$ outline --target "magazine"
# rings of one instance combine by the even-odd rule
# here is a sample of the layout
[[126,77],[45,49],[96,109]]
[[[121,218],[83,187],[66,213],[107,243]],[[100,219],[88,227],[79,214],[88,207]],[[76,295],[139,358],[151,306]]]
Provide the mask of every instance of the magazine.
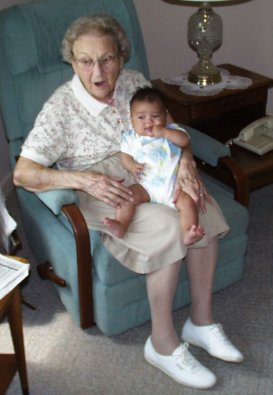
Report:
[[5,296],[21,282],[28,276],[30,264],[28,263],[23,263],[17,260],[7,256],[0,254],[0,300]]

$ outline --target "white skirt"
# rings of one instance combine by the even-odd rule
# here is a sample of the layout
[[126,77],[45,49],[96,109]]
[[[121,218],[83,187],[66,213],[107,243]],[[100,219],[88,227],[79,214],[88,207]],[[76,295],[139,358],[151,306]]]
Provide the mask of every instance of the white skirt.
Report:
[[[115,218],[115,209],[96,199],[84,192],[78,191],[77,193],[79,198],[81,210],[89,228],[102,232],[102,240],[105,246],[117,260],[132,271],[143,274],[158,270],[163,267],[182,259],[186,256],[188,247],[183,244],[178,211],[165,205],[152,203],[145,203],[140,205],[136,208],[136,212],[126,234],[122,239],[114,237],[102,223],[104,217]],[[202,248],[207,246],[209,240],[216,237],[221,238],[229,231],[229,227],[220,208],[212,197],[212,203],[206,203],[206,213],[199,212],[199,224],[204,227],[206,233],[202,239],[189,248]],[[124,184],[128,186],[134,182],[130,175],[124,170],[117,154],[92,166],[87,171],[94,171],[121,177],[123,174],[125,179]]]

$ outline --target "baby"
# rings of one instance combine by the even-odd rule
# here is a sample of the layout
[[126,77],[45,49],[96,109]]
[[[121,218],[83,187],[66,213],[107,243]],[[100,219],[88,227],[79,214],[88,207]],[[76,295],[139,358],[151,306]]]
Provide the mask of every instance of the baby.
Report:
[[174,203],[173,194],[177,171],[183,148],[187,147],[189,143],[188,134],[176,124],[166,125],[167,117],[167,112],[160,92],[155,89],[148,87],[139,89],[134,95],[130,102],[131,121],[133,128],[123,134],[121,146],[121,160],[123,165],[134,177],[137,182],[129,187],[133,193],[134,201],[131,205],[122,205],[116,209],[115,219],[104,218],[103,223],[113,235],[119,238],[123,237],[129,226],[137,205],[147,202],[161,203],[177,209],[180,213],[180,221],[184,245],[190,245],[201,239],[205,233],[204,228],[198,225],[198,211],[195,202],[186,192],[180,191],[179,195]]

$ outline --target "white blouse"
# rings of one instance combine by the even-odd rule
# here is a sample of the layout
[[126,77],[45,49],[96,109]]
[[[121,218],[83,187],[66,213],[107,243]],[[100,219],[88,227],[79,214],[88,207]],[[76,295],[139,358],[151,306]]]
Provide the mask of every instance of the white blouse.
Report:
[[34,125],[22,147],[21,155],[38,163],[48,167],[56,163],[59,169],[85,170],[92,165],[120,151],[122,133],[130,128],[130,122],[129,101],[137,88],[151,85],[140,72],[132,70],[123,70],[118,78],[115,89],[113,105],[108,105],[97,100],[88,93],[76,74],[73,79],[57,89],[44,105],[36,120]]

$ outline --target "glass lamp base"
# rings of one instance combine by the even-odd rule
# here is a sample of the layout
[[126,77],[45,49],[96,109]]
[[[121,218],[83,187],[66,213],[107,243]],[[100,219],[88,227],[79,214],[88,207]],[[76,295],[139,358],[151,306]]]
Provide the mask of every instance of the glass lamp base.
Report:
[[219,70],[211,62],[211,57],[213,52],[220,47],[222,40],[222,35],[223,33],[221,17],[213,11],[208,2],[204,1],[199,10],[190,17],[188,27],[188,40],[191,47],[198,53],[199,61],[191,70],[188,77],[189,81],[202,86],[210,85],[218,83],[221,81],[221,76]]
[[220,72],[217,67],[216,67],[210,63],[204,63],[200,61],[197,65],[193,66],[189,73],[188,78],[189,81],[195,84],[202,86],[212,85],[221,82],[221,76]]

